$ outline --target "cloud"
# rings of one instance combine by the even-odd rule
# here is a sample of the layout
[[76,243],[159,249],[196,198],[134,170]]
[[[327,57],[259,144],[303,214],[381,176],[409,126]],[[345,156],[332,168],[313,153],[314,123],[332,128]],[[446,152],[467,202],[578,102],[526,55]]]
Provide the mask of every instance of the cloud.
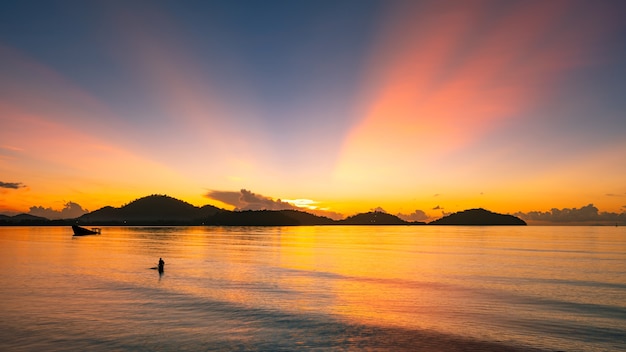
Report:
[[55,210],[49,207],[45,208],[41,206],[35,206],[31,207],[28,214],[36,216],[44,217],[50,219],[69,219],[76,218],[88,212],[88,210],[83,208],[78,204],[70,201],[65,204],[63,210]]
[[0,188],[13,189],[17,189],[26,187],[25,185],[19,182],[4,182],[0,181]]
[[587,223],[591,222],[598,223],[605,223],[626,222],[626,213],[599,212],[599,211],[592,203],[578,208],[566,208],[560,209],[554,208],[547,212],[533,211],[527,213],[521,212],[513,214],[527,221],[543,222],[548,223]]
[[207,198],[215,200],[232,206],[236,208],[240,208],[243,207],[243,203],[240,200],[241,192],[235,191],[225,191],[211,190],[204,195]]
[[376,212],[387,213],[387,211],[385,211],[382,207],[378,206],[378,207],[372,209],[369,211]]
[[319,216],[323,216],[328,217],[335,220],[344,218],[343,214],[329,210],[329,208],[321,208],[317,205],[320,203],[313,200],[307,199],[284,199],[281,201],[289,203],[300,209],[305,211]]
[[428,215],[423,211],[418,209],[413,212],[413,213],[409,214],[405,214],[399,213],[395,215],[398,216],[398,217],[406,221],[417,221],[428,222],[435,219]]
[[273,200],[272,198],[257,194],[242,188],[241,193],[240,201],[245,204],[243,210],[273,210],[294,209],[297,207],[287,202],[283,202],[281,199]]
[[304,210],[307,212],[319,216],[327,217],[332,219],[337,220],[345,218],[343,214],[329,210],[326,208],[322,208],[324,209]]
[[317,209],[317,205],[316,205],[318,202],[308,199],[284,199],[281,201],[289,203],[295,206],[300,208],[313,209]]
[[294,210],[305,211],[309,213],[334,219],[340,219],[344,217],[343,214],[331,211],[327,208],[320,208],[315,204],[319,203],[309,199],[299,199],[287,200],[275,199],[263,195],[257,194],[242,188],[239,192],[235,191],[220,191],[212,190],[206,193],[205,197],[233,206],[235,211],[248,210]]
[[613,197],[622,197],[626,196],[626,194],[622,195],[621,194],[607,193],[606,196]]
[[238,192],[234,191],[218,191],[212,190],[205,194],[205,197],[219,201],[232,206],[237,210],[273,210],[294,209],[298,207],[286,202],[279,199],[275,200],[270,197],[262,196],[264,195],[257,194],[245,189],[242,189]]

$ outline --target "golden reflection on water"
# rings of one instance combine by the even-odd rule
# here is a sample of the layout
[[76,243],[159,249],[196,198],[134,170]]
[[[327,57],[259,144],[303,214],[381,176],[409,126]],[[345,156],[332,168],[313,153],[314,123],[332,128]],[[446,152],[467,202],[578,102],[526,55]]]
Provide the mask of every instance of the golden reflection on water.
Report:
[[[609,328],[616,320],[602,315],[602,310],[626,311],[624,292],[626,285],[626,234],[623,229],[582,227],[564,228],[527,227],[406,227],[324,226],[268,228],[240,227],[104,227],[101,235],[72,238],[70,228],[0,228],[0,265],[10,274],[0,276],[0,309],[8,319],[18,319],[26,313],[36,316],[42,310],[62,321],[89,314],[92,307],[129,303],[118,311],[102,311],[99,318],[114,321],[145,304],[144,299],[160,300],[160,296],[137,297],[135,292],[150,289],[197,298],[201,302],[226,302],[245,309],[286,312],[292,314],[321,315],[368,325],[423,328],[488,339],[501,339],[504,331],[513,339],[522,332],[510,328],[511,322],[520,322],[521,326],[550,321],[553,326],[582,319],[600,329]],[[165,273],[161,276],[151,269],[161,256],[165,261]]]
[[[414,280],[426,280],[426,287],[429,279],[433,276],[438,260],[437,254],[414,252],[418,245],[427,247],[432,238],[402,237],[394,236],[386,231],[394,232],[394,228],[379,228],[365,236],[362,227],[335,227],[331,228],[289,228],[281,237],[281,266],[288,268],[320,273],[328,291],[332,298],[326,301],[326,310],[361,322],[374,323],[413,324],[415,317],[420,314],[416,309],[421,301],[431,299],[428,289],[420,289]],[[306,284],[315,285],[314,281]],[[329,277],[328,273],[334,274]]]
[[[326,291],[325,310],[363,323],[432,328],[457,333],[461,332],[479,316],[508,316],[507,308],[501,302],[512,298],[527,301],[542,297],[548,300],[565,300],[570,304],[588,304],[625,305],[619,301],[624,291],[610,289],[602,290],[587,282],[613,282],[624,285],[626,267],[625,242],[619,231],[613,236],[603,235],[601,240],[584,228],[571,228],[570,232],[555,228],[399,227],[364,228],[360,227],[316,227],[312,228],[283,228],[280,238],[280,265],[285,268],[317,273],[324,279],[317,283],[314,275],[290,278],[280,286],[310,286],[321,285]],[[530,316],[540,315],[527,305],[521,305],[519,311]],[[581,282],[574,290],[568,285],[572,282]],[[315,304],[303,301],[301,309]],[[603,297],[597,297],[600,290]]]

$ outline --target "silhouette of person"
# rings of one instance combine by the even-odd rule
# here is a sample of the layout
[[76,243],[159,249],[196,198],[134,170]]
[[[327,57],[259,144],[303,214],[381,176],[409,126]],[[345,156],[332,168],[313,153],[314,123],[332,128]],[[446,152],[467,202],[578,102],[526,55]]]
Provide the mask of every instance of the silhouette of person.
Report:
[[161,257],[159,260],[158,266],[158,270],[159,272],[163,272],[164,270],[164,266],[165,262],[164,262]]

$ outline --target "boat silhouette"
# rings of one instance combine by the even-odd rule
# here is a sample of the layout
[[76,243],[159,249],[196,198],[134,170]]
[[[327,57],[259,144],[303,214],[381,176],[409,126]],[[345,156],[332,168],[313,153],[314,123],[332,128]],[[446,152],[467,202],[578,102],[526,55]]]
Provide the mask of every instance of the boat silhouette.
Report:
[[89,229],[75,225],[72,225],[72,229],[74,233],[74,237],[75,236],[96,235],[101,233],[101,229],[99,228],[95,228]]

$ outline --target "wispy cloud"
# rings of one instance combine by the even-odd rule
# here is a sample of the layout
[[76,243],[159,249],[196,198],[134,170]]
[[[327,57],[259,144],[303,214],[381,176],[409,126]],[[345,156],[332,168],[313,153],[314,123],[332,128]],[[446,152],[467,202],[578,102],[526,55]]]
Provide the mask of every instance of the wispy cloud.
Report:
[[12,152],[20,152],[24,150],[21,148],[9,145],[2,145],[1,147],[0,145],[0,149]]
[[4,182],[0,181],[0,188],[11,189],[17,189],[26,187],[25,185],[20,182]]

